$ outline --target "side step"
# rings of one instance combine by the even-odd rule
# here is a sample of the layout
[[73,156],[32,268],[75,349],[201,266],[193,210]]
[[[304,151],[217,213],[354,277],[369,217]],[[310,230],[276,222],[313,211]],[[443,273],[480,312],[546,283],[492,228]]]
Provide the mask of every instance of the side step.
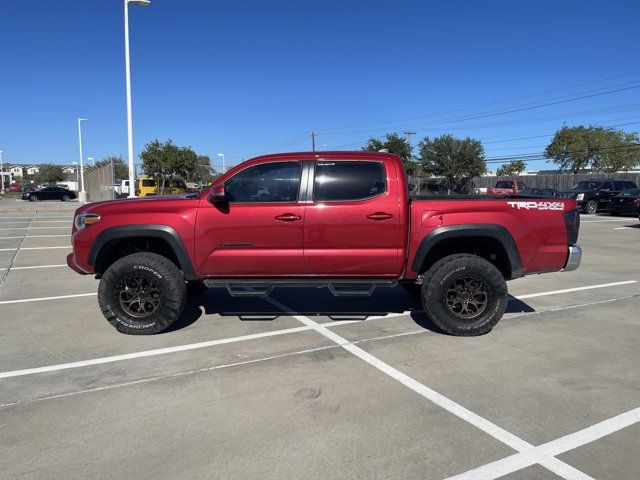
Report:
[[275,287],[314,288],[328,288],[334,296],[362,296],[367,297],[371,295],[376,287],[389,288],[395,287],[398,282],[394,279],[311,279],[294,278],[290,279],[207,279],[203,281],[208,288],[219,287],[225,287],[231,296],[240,297],[268,296]]

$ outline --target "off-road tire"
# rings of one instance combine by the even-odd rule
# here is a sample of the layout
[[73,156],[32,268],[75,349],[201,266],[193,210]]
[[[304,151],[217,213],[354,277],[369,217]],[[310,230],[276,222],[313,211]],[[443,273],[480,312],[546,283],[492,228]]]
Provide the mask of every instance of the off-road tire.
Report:
[[598,206],[597,201],[593,200],[588,200],[585,204],[583,208],[583,213],[590,214],[596,214],[597,212],[597,208]]
[[[170,260],[160,255],[152,253],[136,253],[124,257],[113,263],[106,271],[101,279],[98,292],[98,299],[100,308],[107,321],[120,332],[133,335],[147,335],[160,333],[168,328],[178,319],[184,308],[187,295],[186,285],[182,273]],[[122,285],[128,278],[135,277],[145,279],[153,283],[159,292],[159,302],[155,310],[148,316],[144,318],[137,318],[129,314],[123,307],[120,302]]]
[[[474,336],[489,333],[502,317],[507,307],[508,292],[505,280],[501,272],[490,262],[480,257],[469,254],[455,254],[443,258],[434,264],[424,275],[425,280],[422,285],[421,298],[425,312],[429,317],[443,332],[458,336]],[[456,281],[461,282],[466,278],[473,278],[483,282],[483,287],[485,307],[475,318],[462,318],[449,307],[446,296],[455,285]]]

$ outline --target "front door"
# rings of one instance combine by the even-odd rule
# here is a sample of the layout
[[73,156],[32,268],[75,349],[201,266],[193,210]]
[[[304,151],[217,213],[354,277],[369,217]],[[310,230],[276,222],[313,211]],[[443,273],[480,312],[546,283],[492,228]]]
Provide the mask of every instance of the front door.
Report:
[[223,276],[271,277],[291,275],[301,275],[305,273],[303,254],[303,229],[305,213],[304,203],[300,202],[300,189],[303,166],[301,161],[274,161],[250,166],[225,181],[225,202],[213,204],[205,197],[201,201],[196,224],[196,261],[202,274],[206,276]]
[[403,253],[401,247],[401,224],[397,176],[395,172],[388,172],[387,168],[394,169],[393,164],[376,161],[360,161],[318,160],[315,165],[315,175],[313,185],[313,201],[307,204],[304,239],[305,259],[308,274],[341,277],[374,277],[397,276],[402,269]]

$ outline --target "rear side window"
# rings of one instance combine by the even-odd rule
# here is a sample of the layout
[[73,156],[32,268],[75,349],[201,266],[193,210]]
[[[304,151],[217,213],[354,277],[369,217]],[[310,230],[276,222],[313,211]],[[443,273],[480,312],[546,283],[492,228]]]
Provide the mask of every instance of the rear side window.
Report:
[[143,179],[141,183],[143,187],[155,187],[156,185],[156,184],[155,180],[151,179]]
[[632,189],[627,189],[620,193],[620,196],[624,196],[626,197],[631,196],[633,197],[640,196],[640,189],[634,188],[630,188]]
[[513,188],[514,185],[513,182],[509,181],[497,181],[496,184],[495,188],[504,188],[506,189]]
[[297,202],[301,176],[301,164],[297,162],[271,162],[250,167],[238,173],[225,182],[225,194],[230,202],[240,203]]
[[368,199],[386,193],[386,176],[383,164],[376,162],[354,161],[317,161],[315,171],[314,200],[319,202],[326,201],[352,201]]
[[522,182],[517,182],[517,187],[520,191],[521,190],[525,188],[525,184]]

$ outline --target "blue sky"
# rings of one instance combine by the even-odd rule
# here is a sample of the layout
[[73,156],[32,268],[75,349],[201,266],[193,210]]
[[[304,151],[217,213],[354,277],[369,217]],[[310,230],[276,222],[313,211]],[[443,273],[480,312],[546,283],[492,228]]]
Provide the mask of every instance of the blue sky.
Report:
[[[457,136],[473,136],[484,141],[487,157],[541,152],[551,135],[563,123],[621,125],[630,130],[640,130],[640,76],[638,55],[640,3],[633,0],[605,1],[416,1],[230,2],[153,0],[150,8],[130,6],[135,142],[136,157],[148,140],[170,138],[212,158],[224,151],[229,165],[262,153],[310,149],[309,131],[316,130],[320,149],[354,149],[370,137],[389,131],[416,130],[417,138],[449,132]],[[99,159],[112,154],[127,156],[122,2],[118,0],[0,1],[0,148],[7,163],[70,163],[78,159],[76,117],[89,118],[84,127],[85,155]],[[506,114],[502,112],[556,101],[565,102]],[[530,162],[529,167],[544,167],[544,162]],[[597,95],[574,101],[565,101],[585,95]]]

